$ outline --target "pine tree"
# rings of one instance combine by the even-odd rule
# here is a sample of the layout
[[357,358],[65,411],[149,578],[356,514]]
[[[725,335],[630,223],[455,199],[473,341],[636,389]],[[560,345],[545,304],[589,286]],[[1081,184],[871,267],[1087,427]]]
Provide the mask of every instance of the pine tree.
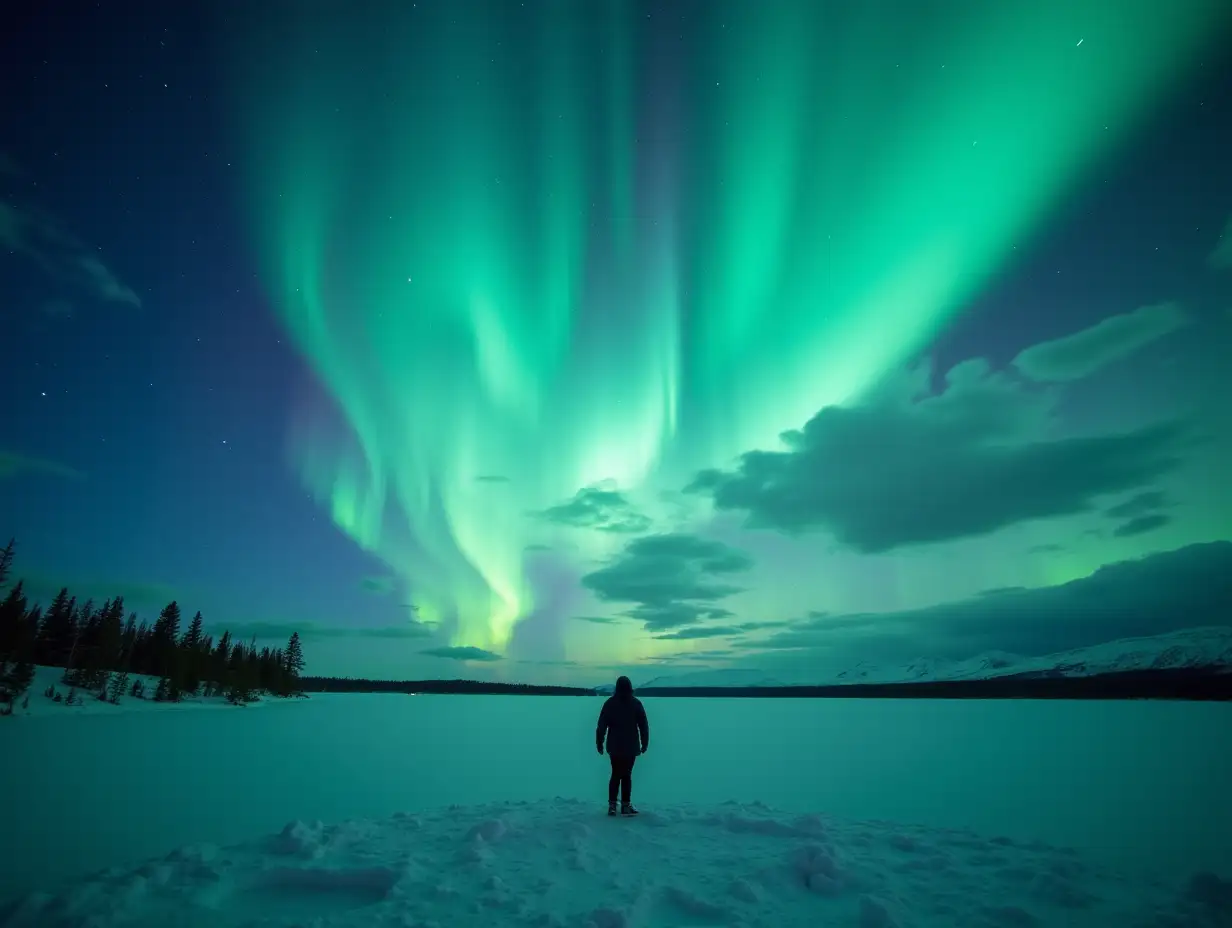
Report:
[[151,671],[161,676],[168,676],[173,672],[181,617],[180,608],[175,600],[162,609],[153,627],[153,636],[154,664]]
[[35,674],[35,665],[27,658],[19,661],[11,667],[6,664],[0,663],[0,701],[7,703],[8,709],[7,714],[11,714],[13,703],[19,698],[23,696],[32,684]]
[[289,673],[295,677],[300,677],[305,666],[300,638],[298,632],[294,632],[290,638],[285,653],[285,666]]
[[62,588],[44,614],[39,631],[39,645],[36,660],[40,663],[51,666],[66,666],[76,637],[75,615],[75,599],[70,596],[67,588]]
[[229,688],[230,678],[229,670],[232,654],[232,639],[229,631],[224,631],[212,655],[210,673],[214,691],[218,693],[224,693]]
[[11,539],[4,549],[0,549],[0,589],[6,584],[7,580],[15,554],[15,539]]
[[108,688],[108,701],[114,704],[118,705],[120,701],[120,697],[125,693],[128,685],[129,674],[123,671],[112,674]]
[[294,632],[290,638],[284,653],[283,665],[287,678],[284,683],[284,692],[288,695],[299,690],[299,679],[305,666],[300,638],[298,632]]
[[21,636],[27,613],[27,602],[23,589],[23,583],[19,581],[0,604],[0,662],[12,659],[15,655],[18,641]]
[[183,691],[190,695],[195,694],[200,685],[203,660],[202,645],[204,639],[202,626],[203,622],[201,613],[199,610],[194,616],[188,630],[180,640],[178,657],[179,673]]

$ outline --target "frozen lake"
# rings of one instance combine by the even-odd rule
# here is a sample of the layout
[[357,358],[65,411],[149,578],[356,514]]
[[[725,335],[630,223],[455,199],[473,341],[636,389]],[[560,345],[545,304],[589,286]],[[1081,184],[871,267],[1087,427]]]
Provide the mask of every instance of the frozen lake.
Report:
[[[601,701],[596,698],[368,695],[321,695],[249,709],[158,711],[5,719],[0,726],[0,795],[5,795],[0,900],[34,888],[51,888],[101,867],[131,865],[188,843],[230,844],[277,831],[290,820],[335,822],[445,806],[567,797],[605,803],[607,762],[594,753],[593,729]],[[651,699],[646,700],[652,730],[651,749],[634,770],[634,797],[645,810],[670,804],[760,800],[779,809],[846,818],[948,827],[1072,847],[1113,866],[1182,878],[1200,869],[1232,874],[1232,706],[1218,704],[1115,702]]]

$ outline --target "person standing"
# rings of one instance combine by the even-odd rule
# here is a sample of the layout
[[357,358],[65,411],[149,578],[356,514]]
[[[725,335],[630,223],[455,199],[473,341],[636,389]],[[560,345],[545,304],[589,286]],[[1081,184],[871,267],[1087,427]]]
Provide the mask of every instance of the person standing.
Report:
[[631,803],[631,774],[637,755],[647,752],[649,741],[649,727],[646,712],[641,702],[634,696],[631,681],[627,676],[620,676],[616,682],[614,694],[605,701],[599,716],[596,732],[596,744],[599,755],[604,753],[606,735],[606,747],[611,763],[611,774],[608,787],[608,814],[614,816],[617,812],[617,797],[619,789],[621,815],[635,815],[639,812]]

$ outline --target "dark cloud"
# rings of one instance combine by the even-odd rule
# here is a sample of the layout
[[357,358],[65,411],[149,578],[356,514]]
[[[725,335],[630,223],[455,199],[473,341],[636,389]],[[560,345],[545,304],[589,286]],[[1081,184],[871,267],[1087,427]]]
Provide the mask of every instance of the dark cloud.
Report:
[[1130,537],[1145,534],[1163,527],[1171,522],[1171,517],[1161,513],[1154,513],[1133,518],[1115,528],[1112,534],[1117,537]]
[[409,622],[391,626],[360,626],[326,625],[301,621],[282,622],[274,621],[255,621],[240,623],[208,623],[215,634],[229,630],[235,638],[246,640],[253,637],[260,639],[286,639],[293,633],[298,633],[303,639],[324,638],[420,639],[431,637],[434,629],[422,623]]
[[621,620],[619,617],[599,616],[573,616],[574,621],[581,621],[596,624],[608,625],[615,624],[619,624]]
[[630,542],[619,555],[604,567],[582,577],[582,584],[604,601],[636,604],[625,614],[643,622],[646,629],[654,631],[691,624],[702,618],[724,618],[731,614],[714,603],[743,589],[723,578],[752,568],[753,561],[745,553],[719,542],[687,534],[671,533],[643,537]]
[[672,602],[661,604],[641,604],[627,611],[625,615],[642,623],[645,630],[652,631],[689,625],[702,619],[724,619],[732,617],[733,613],[728,610],[718,607],[685,602]]
[[863,661],[882,663],[928,658],[964,660],[992,650],[1034,656],[1094,645],[1119,638],[1156,635],[1189,627],[1232,624],[1232,541],[1196,545],[1102,567],[1090,576],[1052,587],[1012,590],[917,610],[872,614],[828,616],[803,620],[789,629],[745,646],[765,650],[795,650],[800,662],[839,668]]
[[701,471],[688,490],[710,494],[717,509],[747,512],[747,525],[794,533],[828,529],[843,544],[866,553],[988,534],[1016,523],[1090,511],[1102,497],[1148,485],[1178,465],[1186,434],[1178,423],[1157,424],[1127,432],[1084,437],[1048,438],[1047,433],[1055,398],[1049,391],[1031,390],[1004,374],[991,373],[983,362],[969,361],[950,370],[940,394],[913,397],[889,389],[860,406],[825,408],[801,429],[782,435],[787,451],[748,451],[733,472]]
[[538,516],[548,521],[577,528],[588,528],[606,532],[634,534],[648,530],[652,522],[648,517],[637,511],[623,494],[616,490],[599,487],[590,487],[579,490],[570,501],[543,510]]
[[390,595],[395,589],[395,581],[393,577],[387,576],[369,576],[361,579],[360,583],[361,589],[374,595]]
[[683,640],[735,636],[743,634],[743,630],[736,626],[717,626],[695,625],[684,627],[672,632],[654,635],[653,637],[660,640]]
[[715,601],[743,590],[722,578],[754,566],[748,555],[719,541],[701,539],[695,535],[669,534],[647,536],[630,542],[620,554],[606,566],[581,578],[583,585],[608,603],[634,603],[626,615],[642,621],[650,632],[690,624],[700,619],[720,619],[731,614],[715,605]]
[[1130,312],[1109,317],[1086,329],[1064,337],[1034,345],[1021,352],[1013,361],[1014,366],[1025,375],[1037,381],[1072,381],[1084,378],[1187,324],[1189,318],[1176,303],[1167,302],[1140,307]]
[[501,655],[480,648],[469,646],[460,646],[456,647],[442,647],[423,650],[419,652],[425,655],[460,661],[473,661],[492,662],[504,660]]
[[509,477],[497,474],[487,474],[485,475],[480,475],[475,478],[476,482],[491,483],[507,483],[511,482]]
[[1106,509],[1105,514],[1114,519],[1132,518],[1153,513],[1158,510],[1168,505],[1167,496],[1161,491],[1153,490],[1139,493],[1120,503]]
[[13,252],[24,256],[43,270],[46,275],[57,283],[88,294],[98,300],[140,307],[142,301],[132,289],[120,281],[92,250],[70,233],[53,217],[43,211],[20,209],[11,202],[0,200],[0,243]]
[[45,475],[69,479],[81,479],[85,475],[74,468],[52,461],[11,452],[0,452],[0,479],[12,478],[24,475]]
[[35,571],[31,572],[14,569],[14,577],[23,581],[25,592],[33,601],[51,600],[62,588],[66,588],[81,601],[92,598],[97,602],[117,596],[123,597],[128,608],[159,608],[174,600],[184,604],[185,591],[164,583],[136,580],[97,578],[66,578],[62,575]]

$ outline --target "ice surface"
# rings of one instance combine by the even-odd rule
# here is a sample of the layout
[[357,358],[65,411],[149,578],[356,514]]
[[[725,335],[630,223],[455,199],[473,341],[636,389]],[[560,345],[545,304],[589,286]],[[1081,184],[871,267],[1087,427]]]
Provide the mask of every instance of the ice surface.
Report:
[[635,821],[605,817],[606,761],[594,754],[591,738],[600,699],[332,694],[229,710],[154,707],[36,708],[1,721],[0,926],[413,926],[492,925],[655,928],[671,925],[1009,926],[1028,925],[1201,928],[1232,923],[1232,810],[1226,787],[1232,780],[1232,707],[1208,704],[822,700],[646,700],[655,738],[634,772],[634,797],[646,813]]

